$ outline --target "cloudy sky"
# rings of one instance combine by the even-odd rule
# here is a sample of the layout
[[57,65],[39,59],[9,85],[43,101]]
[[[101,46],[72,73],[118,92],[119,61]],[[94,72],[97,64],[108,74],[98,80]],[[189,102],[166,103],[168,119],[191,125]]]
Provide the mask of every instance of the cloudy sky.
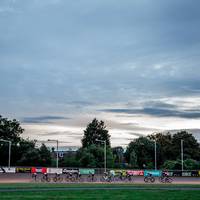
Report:
[[12,118],[17,118],[25,129],[23,136],[38,140],[57,139],[64,141],[69,146],[78,146],[85,127],[94,117],[105,121],[111,135],[112,146],[128,144],[133,138],[155,132],[167,130],[186,129],[195,130],[197,137],[200,126],[200,0],[176,0],[73,0],[0,0],[0,114],[5,117]]

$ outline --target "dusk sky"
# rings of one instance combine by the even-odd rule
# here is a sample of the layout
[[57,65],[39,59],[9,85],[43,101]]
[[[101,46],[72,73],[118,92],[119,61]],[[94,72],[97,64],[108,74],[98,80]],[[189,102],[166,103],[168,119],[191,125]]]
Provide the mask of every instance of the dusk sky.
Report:
[[200,13],[200,0],[86,0],[0,0],[0,115],[11,119],[15,118],[19,120],[25,130],[23,137],[40,140],[55,139],[66,141],[66,146],[79,146],[85,128],[94,117],[105,122],[110,133],[112,146],[121,145],[125,146],[133,139],[139,136],[161,131],[183,129],[188,129],[195,132],[196,136],[200,138]]

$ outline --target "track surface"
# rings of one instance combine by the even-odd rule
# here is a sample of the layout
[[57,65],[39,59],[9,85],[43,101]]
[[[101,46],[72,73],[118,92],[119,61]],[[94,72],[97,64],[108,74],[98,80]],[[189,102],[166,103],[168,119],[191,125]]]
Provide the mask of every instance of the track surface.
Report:
[[[31,174],[20,173],[16,174],[11,174],[12,173],[8,174],[0,174],[0,183],[31,183],[36,182],[31,178]],[[174,180],[172,184],[191,184],[196,185],[200,184],[200,177],[173,177]],[[144,177],[134,177],[134,181],[130,183],[140,184],[143,184],[144,182]],[[40,175],[37,177],[37,181],[39,182],[41,178],[42,175]],[[156,178],[156,180],[154,184],[159,184],[158,178]],[[68,184],[65,182],[63,182],[63,184]],[[99,179],[101,177],[98,177],[98,181]],[[53,176],[54,175],[50,176],[53,177]],[[99,180],[98,183],[100,182]],[[129,183],[128,181],[127,183]]]

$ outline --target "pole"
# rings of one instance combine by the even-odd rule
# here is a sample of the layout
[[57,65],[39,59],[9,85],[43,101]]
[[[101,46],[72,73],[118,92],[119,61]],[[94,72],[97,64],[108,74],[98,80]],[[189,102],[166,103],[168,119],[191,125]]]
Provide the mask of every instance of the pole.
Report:
[[11,141],[9,141],[9,153],[8,166],[9,170],[10,170],[11,156]]
[[56,147],[57,145],[56,150],[57,148],[56,161],[56,168],[58,168],[59,157],[58,156],[58,140],[53,140],[49,139],[46,141],[52,142],[56,142]]
[[12,142],[8,140],[6,140],[0,139],[0,141],[9,143],[9,147],[8,152],[9,150],[8,155],[8,169],[10,170],[11,156],[11,148]]
[[56,165],[58,169],[58,139],[57,141],[57,158]]
[[182,172],[183,170],[183,161],[184,163],[183,158],[183,140],[181,138],[181,156],[182,168]]
[[104,170],[106,173],[106,141],[104,141]]
[[106,154],[106,140],[100,140],[96,139],[97,143],[98,142],[104,143],[104,172],[108,171],[107,170],[107,166],[106,159],[107,161]]
[[155,151],[155,170],[157,170],[157,150],[156,139],[155,141],[155,147],[154,145]]

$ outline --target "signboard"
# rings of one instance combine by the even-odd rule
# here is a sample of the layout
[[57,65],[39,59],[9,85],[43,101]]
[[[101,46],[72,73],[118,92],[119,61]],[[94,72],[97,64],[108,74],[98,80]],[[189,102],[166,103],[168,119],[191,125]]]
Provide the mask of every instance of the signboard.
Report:
[[123,174],[121,175],[126,176],[127,172],[126,170],[114,170],[115,174]]
[[173,176],[178,176],[178,177],[182,176],[182,171],[173,171]]
[[95,174],[95,170],[93,169],[79,169],[79,173],[82,175],[84,175]]
[[182,176],[189,177],[190,177],[192,176],[192,172],[191,171],[189,172],[182,172]]
[[142,170],[128,170],[127,173],[128,175],[137,176],[144,176],[144,171]]
[[44,173],[42,174],[47,173],[47,168],[43,167],[43,168],[32,167],[31,169],[31,173]]
[[154,177],[160,177],[161,175],[162,174],[160,170],[145,170],[144,173],[145,178],[146,176],[150,176],[150,175]]
[[63,170],[62,168],[47,168],[47,173],[50,174],[57,174],[55,173],[59,174],[62,174]]
[[63,174],[73,173],[71,174],[77,173],[78,174],[79,173],[79,169],[73,169],[63,168],[62,171]]
[[9,167],[0,167],[0,173],[15,173],[16,171],[17,170],[13,167],[7,168]]
[[21,168],[19,167],[16,168],[16,173],[31,173],[31,167],[26,167],[28,168],[22,167]]

